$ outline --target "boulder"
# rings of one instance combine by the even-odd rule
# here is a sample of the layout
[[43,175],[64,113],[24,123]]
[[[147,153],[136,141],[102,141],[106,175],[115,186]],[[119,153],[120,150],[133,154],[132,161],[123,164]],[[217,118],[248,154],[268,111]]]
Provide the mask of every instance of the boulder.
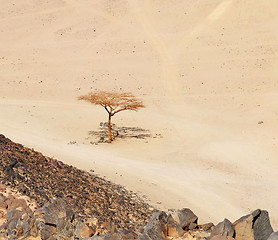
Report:
[[254,230],[254,236],[255,240],[263,240],[268,239],[271,234],[273,233],[273,228],[272,228],[270,223],[268,211],[262,210],[258,217],[254,219],[254,221],[255,219],[253,228]]
[[235,239],[238,240],[265,240],[269,238],[273,231],[272,226],[271,228],[268,212],[264,210],[256,209],[258,210],[256,210],[250,214],[241,218],[234,223],[235,229]]
[[51,202],[47,202],[42,208],[42,216],[46,224],[56,226],[59,218],[66,218],[70,221],[72,221],[74,217],[74,214],[70,207],[69,207],[63,199],[59,198],[55,200],[54,200]]
[[[162,211],[163,212],[157,211],[159,212],[154,212],[145,228],[144,233],[149,237],[152,239],[160,240],[161,239],[165,239],[165,238],[167,235],[167,217],[166,213]],[[143,239],[142,237],[141,239]]]
[[245,216],[241,218],[234,223],[235,231],[235,239],[238,240],[254,240],[254,231],[252,227],[253,225],[253,217],[250,213],[250,215]]
[[179,210],[175,213],[174,218],[179,224],[182,229],[187,230],[189,226],[192,223],[196,223],[197,225],[198,218],[190,209],[186,208]]
[[227,219],[223,219],[225,220],[221,222],[216,225],[213,229],[211,233],[211,239],[214,236],[220,235],[226,237],[228,236],[233,237],[235,236],[235,230],[234,225]]

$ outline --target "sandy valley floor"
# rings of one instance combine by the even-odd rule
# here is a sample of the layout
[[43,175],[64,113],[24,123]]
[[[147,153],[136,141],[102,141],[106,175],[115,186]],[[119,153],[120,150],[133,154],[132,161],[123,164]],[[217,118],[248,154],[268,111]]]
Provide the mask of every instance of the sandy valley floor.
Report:
[[[13,140],[42,152],[47,155],[88,171],[92,169],[97,173],[138,193],[156,207],[163,209],[189,207],[199,216],[201,222],[210,221],[217,222],[226,217],[233,221],[257,208],[268,209],[273,227],[278,230],[278,63],[278,0],[186,0],[81,0],[20,0],[8,1],[0,0],[0,132]],[[150,136],[144,139],[131,138],[119,139],[112,144],[90,144],[96,140],[89,132],[99,130],[99,123],[107,120],[106,112],[101,108],[76,100],[77,96],[95,90],[130,91],[143,100],[147,107],[139,112],[124,112],[115,116],[113,120],[119,127],[137,127],[149,131]]]

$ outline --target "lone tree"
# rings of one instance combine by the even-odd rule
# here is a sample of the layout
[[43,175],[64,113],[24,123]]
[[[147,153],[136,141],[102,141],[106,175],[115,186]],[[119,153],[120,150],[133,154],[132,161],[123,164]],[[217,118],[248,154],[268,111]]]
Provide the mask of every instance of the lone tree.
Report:
[[140,108],[144,108],[145,107],[142,102],[142,101],[136,98],[133,94],[129,93],[118,93],[103,91],[99,91],[95,92],[92,92],[82,96],[78,97],[78,100],[84,100],[89,102],[93,104],[102,106],[107,111],[108,115],[108,125],[109,141],[112,141],[111,127],[112,127],[111,123],[111,119],[115,114],[125,110],[129,110],[136,111]]

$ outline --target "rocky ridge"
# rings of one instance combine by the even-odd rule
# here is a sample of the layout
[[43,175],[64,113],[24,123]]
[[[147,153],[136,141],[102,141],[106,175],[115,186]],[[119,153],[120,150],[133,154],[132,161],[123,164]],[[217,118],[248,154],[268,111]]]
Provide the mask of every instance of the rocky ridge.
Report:
[[138,197],[119,186],[93,175],[64,164],[56,160],[45,157],[41,154],[18,144],[14,143],[0,134],[0,181],[4,185],[0,185],[0,239],[22,239],[65,240],[69,239],[98,240],[127,240],[131,239],[146,240],[159,240],[171,239],[190,240],[278,240],[278,232],[274,232],[269,219],[268,211],[258,209],[251,213],[238,219],[233,223],[226,219],[216,225],[212,223],[198,224],[198,218],[190,209],[172,210],[168,212],[154,210],[142,201]]

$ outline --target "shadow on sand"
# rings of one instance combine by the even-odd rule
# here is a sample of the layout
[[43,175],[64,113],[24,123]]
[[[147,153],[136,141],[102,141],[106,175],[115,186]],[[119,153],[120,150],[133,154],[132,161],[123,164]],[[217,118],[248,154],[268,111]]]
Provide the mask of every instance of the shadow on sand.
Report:
[[[114,124],[112,124],[112,136],[114,136],[117,140],[117,138],[124,139],[133,139],[131,138],[144,139],[151,138],[153,137],[149,130],[144,129],[139,127],[119,127]],[[108,127],[105,125],[101,125],[98,131],[89,131],[89,138],[94,137],[92,138],[99,139],[98,143],[99,142],[103,142],[108,139]]]

